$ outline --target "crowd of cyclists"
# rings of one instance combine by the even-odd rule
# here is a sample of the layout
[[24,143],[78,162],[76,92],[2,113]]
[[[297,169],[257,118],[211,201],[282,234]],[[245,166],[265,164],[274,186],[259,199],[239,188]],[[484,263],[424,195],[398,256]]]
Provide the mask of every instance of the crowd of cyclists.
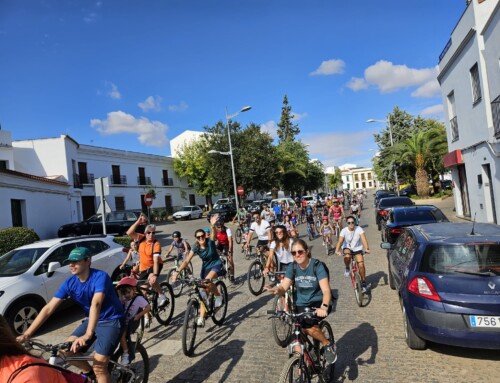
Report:
[[[370,253],[365,234],[359,223],[366,191],[342,192],[324,196],[308,202],[297,198],[292,206],[285,201],[263,206],[262,211],[250,213],[240,206],[232,222],[237,222],[243,234],[241,251],[250,248],[253,237],[257,237],[256,247],[267,256],[263,276],[274,270],[286,272],[284,281],[278,286],[267,285],[266,289],[275,294],[283,294],[293,284],[297,312],[312,309],[317,317],[303,325],[306,333],[321,343],[328,363],[334,363],[336,359],[335,344],[329,342],[319,328],[318,323],[329,314],[332,309],[328,270],[323,263],[318,267],[305,241],[299,238],[299,226],[304,223],[314,237],[322,237],[323,245],[333,245],[333,236],[337,233],[335,255],[343,256],[346,268],[344,275],[348,277],[350,259],[354,256],[359,263],[364,293],[366,289],[363,253]],[[82,374],[100,383],[110,383],[108,363],[119,344],[124,352],[121,358],[122,364],[128,364],[132,358],[127,352],[127,333],[143,316],[147,326],[151,316],[149,302],[135,297],[140,291],[135,281],[144,280],[157,294],[156,306],[161,307],[169,302],[160,287],[159,278],[164,263],[160,242],[155,238],[156,228],[154,224],[147,224],[143,234],[137,232],[138,225],[145,223],[145,217],[141,216],[126,232],[132,241],[131,250],[122,265],[132,263],[132,277],[126,277],[115,287],[110,277],[104,272],[91,267],[91,256],[87,248],[75,248],[68,256],[67,260],[72,276],[63,283],[52,299],[41,311],[35,320],[23,334],[17,337],[19,344],[28,341],[35,332],[55,311],[65,298],[70,297],[84,308],[85,320],[76,328],[68,339],[72,344],[67,354],[75,354],[83,351],[93,343],[95,348],[93,365],[83,362],[73,362]],[[191,246],[178,230],[172,233],[172,242],[165,253],[168,258],[173,251],[181,263],[168,281],[174,284],[179,273],[190,265],[194,255],[200,257],[202,265],[199,277],[207,281],[205,293],[215,296],[215,309],[224,303],[213,281],[225,274],[221,257],[223,251],[227,254],[229,265],[229,281],[235,283],[235,250],[232,232],[216,214],[210,218],[210,227],[194,232],[195,243]],[[202,306],[196,324],[202,328],[205,323],[205,313]],[[10,371],[15,371],[16,361],[11,361]],[[344,219],[348,226],[343,228]]]

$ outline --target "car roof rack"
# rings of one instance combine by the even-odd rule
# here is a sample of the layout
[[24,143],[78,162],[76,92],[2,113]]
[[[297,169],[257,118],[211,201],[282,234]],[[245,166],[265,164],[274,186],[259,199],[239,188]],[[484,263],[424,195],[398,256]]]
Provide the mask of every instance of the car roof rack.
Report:
[[109,235],[99,234],[96,234],[92,235],[85,235],[81,236],[69,237],[62,239],[60,243],[63,243],[71,241],[78,239],[78,240],[83,239],[90,239],[101,238],[105,238]]

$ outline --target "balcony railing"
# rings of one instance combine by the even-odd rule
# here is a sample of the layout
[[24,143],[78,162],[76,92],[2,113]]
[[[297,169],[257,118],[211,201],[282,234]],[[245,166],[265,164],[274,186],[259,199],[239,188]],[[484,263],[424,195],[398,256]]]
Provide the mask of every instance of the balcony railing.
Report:
[[174,186],[173,179],[174,178],[162,178],[162,185],[165,186]]
[[143,177],[139,176],[138,175],[137,180],[138,185],[151,185],[151,178],[149,177]]
[[110,178],[112,184],[117,185],[127,185],[127,177],[124,175],[111,175]]
[[491,104],[492,114],[493,119],[494,133],[495,137],[496,137],[500,136],[500,96],[499,96],[493,100]]
[[79,177],[80,182],[82,185],[89,184],[94,184],[94,174],[88,173],[86,174],[80,174]]
[[452,136],[452,142],[457,141],[459,138],[459,132],[458,130],[457,115],[450,120],[450,124]]
[[83,187],[82,182],[81,184],[79,174],[75,173],[73,175],[73,184],[74,188],[77,188],[82,189]]

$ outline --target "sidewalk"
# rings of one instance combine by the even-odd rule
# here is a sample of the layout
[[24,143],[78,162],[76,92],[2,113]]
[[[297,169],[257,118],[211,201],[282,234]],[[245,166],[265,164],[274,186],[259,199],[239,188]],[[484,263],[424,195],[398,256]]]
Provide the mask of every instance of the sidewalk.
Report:
[[462,218],[456,216],[454,201],[454,198],[451,196],[444,199],[439,198],[419,199],[414,201],[416,205],[433,205],[439,208],[451,222],[464,222],[469,221]]

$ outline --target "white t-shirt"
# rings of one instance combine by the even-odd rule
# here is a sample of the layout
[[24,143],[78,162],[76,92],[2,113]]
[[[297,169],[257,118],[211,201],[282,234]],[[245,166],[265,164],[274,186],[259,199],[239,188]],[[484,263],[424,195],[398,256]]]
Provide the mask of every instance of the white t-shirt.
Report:
[[260,240],[269,240],[268,234],[267,231],[270,227],[270,224],[265,220],[261,220],[260,226],[259,224],[258,226],[256,222],[252,222],[251,226],[250,227],[250,231],[254,231],[258,236],[259,241]]
[[348,248],[353,251],[358,251],[363,250],[363,246],[361,240],[361,235],[365,232],[361,227],[357,226],[352,232],[348,227],[343,228],[339,235],[345,239],[342,245],[342,249]]
[[290,248],[286,249],[282,246],[278,248],[276,248],[276,241],[272,241],[270,245],[270,250],[274,250],[275,255],[276,254],[277,258],[280,263],[289,263],[293,262],[293,257],[291,253],[291,252],[293,241],[289,240],[289,247]]

